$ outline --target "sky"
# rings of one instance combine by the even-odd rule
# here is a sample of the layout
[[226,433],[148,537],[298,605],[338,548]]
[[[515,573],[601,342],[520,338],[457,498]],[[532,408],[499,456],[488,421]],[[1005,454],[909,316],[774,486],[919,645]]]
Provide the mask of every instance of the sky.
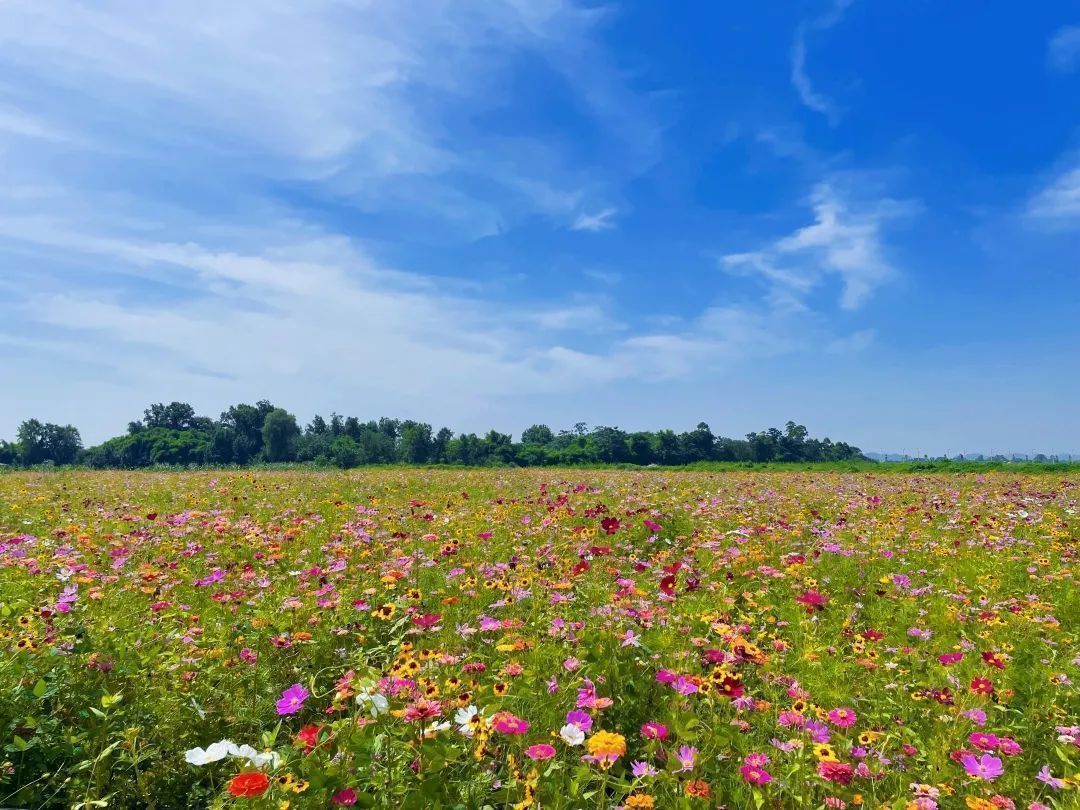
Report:
[[308,421],[315,412],[418,419],[459,431],[520,431],[534,422],[686,430],[703,420],[719,435],[736,436],[791,420],[869,451],[918,453],[1080,451],[1080,5],[1056,0],[1023,5],[985,0],[782,0],[744,3],[542,0],[264,0],[241,4],[202,0],[4,0],[0,9],[0,436],[12,437],[23,418],[77,424],[87,445],[117,434],[151,402],[183,400],[214,417],[231,404],[267,398]]

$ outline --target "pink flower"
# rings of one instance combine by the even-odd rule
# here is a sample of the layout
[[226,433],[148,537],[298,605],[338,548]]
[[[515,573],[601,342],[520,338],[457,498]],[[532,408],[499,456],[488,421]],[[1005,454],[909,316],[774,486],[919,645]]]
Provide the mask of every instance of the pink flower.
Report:
[[752,785],[763,785],[772,781],[772,776],[766,771],[760,768],[748,764],[740,767],[740,772],[744,780]]
[[357,795],[355,790],[351,788],[345,788],[332,796],[331,800],[334,804],[342,806],[353,806],[357,801]]
[[536,744],[525,749],[524,753],[531,759],[539,761],[547,760],[553,758],[556,754],[556,750],[553,746],[546,744]]
[[857,719],[857,715],[852,709],[846,708],[837,708],[832,710],[828,714],[828,720],[835,726],[839,728],[849,728],[856,724]]
[[526,733],[529,727],[529,723],[509,712],[502,711],[493,715],[491,723],[495,731],[505,734],[512,735],[518,735]]
[[276,704],[276,708],[278,716],[291,715],[297,713],[302,707],[310,693],[300,684],[295,684],[284,690]]
[[998,752],[1007,756],[1015,756],[1020,754],[1024,751],[1017,741],[1009,737],[998,738]]
[[647,739],[660,740],[665,740],[668,735],[668,730],[663,724],[651,721],[642,725],[640,732],[643,737]]
[[995,735],[982,732],[976,732],[969,735],[968,740],[973,746],[981,751],[988,752],[993,751],[997,748],[999,740]]
[[993,781],[1003,774],[1003,765],[1000,759],[989,754],[984,754],[977,760],[974,755],[969,753],[964,755],[961,759],[961,763],[969,775],[988,781]]

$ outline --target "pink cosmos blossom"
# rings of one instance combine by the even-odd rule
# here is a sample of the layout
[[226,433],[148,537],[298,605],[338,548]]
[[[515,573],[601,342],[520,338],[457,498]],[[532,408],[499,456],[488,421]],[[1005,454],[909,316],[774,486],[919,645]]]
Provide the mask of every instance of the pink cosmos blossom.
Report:
[[961,759],[961,763],[969,775],[988,781],[993,781],[1003,774],[1003,765],[1000,759],[989,754],[984,754],[977,760],[974,755],[969,753],[964,755]]
[[284,690],[276,704],[276,708],[278,716],[291,715],[297,713],[302,707],[305,701],[311,694],[300,684],[295,684]]
[[580,710],[572,710],[567,713],[566,718],[567,723],[575,726],[585,733],[589,732],[593,725],[593,718],[587,713]]
[[740,767],[740,773],[745,781],[752,785],[758,786],[766,784],[772,781],[772,776],[766,771],[758,767],[747,764]]

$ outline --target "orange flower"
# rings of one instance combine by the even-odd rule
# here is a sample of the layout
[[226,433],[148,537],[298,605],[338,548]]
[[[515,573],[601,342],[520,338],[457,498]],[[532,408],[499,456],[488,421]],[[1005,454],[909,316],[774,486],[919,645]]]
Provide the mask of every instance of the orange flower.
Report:
[[711,795],[711,789],[709,784],[703,780],[691,780],[685,784],[685,792],[687,796],[699,798],[709,798]]
[[262,772],[255,771],[237,774],[228,784],[228,792],[235,797],[242,798],[258,797],[265,793],[269,786],[269,778]]

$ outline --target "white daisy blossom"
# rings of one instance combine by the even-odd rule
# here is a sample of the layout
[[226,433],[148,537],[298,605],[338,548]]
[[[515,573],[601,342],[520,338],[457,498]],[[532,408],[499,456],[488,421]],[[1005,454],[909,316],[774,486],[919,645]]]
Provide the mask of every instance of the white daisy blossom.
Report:
[[460,733],[468,737],[473,736],[474,730],[471,724],[471,720],[478,714],[478,709],[474,704],[463,708],[459,708],[455,714],[454,721],[458,724]]
[[559,733],[564,742],[571,746],[577,746],[582,744],[585,739],[585,733],[576,725],[568,723],[561,728]]

